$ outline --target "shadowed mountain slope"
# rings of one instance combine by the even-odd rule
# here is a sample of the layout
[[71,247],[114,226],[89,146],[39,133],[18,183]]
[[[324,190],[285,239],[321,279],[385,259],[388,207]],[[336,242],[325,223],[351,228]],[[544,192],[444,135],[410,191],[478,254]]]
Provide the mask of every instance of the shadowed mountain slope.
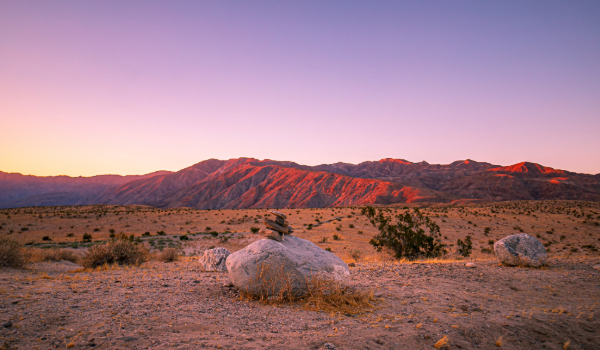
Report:
[[104,190],[138,179],[142,179],[158,175],[171,173],[167,171],[159,171],[144,175],[130,175],[126,176],[116,175],[101,175],[89,177],[51,176],[46,177],[0,172],[0,208],[51,205],[70,205],[90,203]]

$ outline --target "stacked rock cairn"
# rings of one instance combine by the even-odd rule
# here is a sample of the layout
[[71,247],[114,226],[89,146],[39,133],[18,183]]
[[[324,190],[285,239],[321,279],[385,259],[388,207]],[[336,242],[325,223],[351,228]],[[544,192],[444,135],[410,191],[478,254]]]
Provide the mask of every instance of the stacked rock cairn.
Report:
[[276,211],[272,211],[270,212],[276,216],[274,221],[268,218],[264,217],[264,222],[267,227],[260,230],[259,233],[264,237],[278,241],[282,241],[284,235],[288,235],[292,234],[293,230],[286,219],[287,217],[283,213]]

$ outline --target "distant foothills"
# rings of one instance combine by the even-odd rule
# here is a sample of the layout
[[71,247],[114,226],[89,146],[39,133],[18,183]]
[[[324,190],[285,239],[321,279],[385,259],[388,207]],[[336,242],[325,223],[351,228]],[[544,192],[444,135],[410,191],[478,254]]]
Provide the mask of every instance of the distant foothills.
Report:
[[39,206],[106,204],[121,205],[147,205],[161,208],[188,207],[203,209],[280,208],[326,207],[375,204],[387,205],[401,203],[450,203],[476,201],[543,200],[575,200],[600,201],[600,175],[581,174],[547,167],[527,162],[506,166],[468,160],[444,164],[414,163],[400,159],[385,159],[354,164],[340,163],[308,166],[286,161],[260,160],[248,158],[225,160],[209,159],[176,172],[164,171],[132,176],[104,175],[85,177],[54,176],[42,177],[0,172],[0,208]]

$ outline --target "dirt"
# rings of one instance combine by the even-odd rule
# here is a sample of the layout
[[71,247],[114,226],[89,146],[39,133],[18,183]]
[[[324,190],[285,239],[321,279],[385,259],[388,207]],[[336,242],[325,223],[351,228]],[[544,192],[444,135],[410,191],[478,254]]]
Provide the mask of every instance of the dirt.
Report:
[[230,283],[226,273],[203,272],[195,259],[186,258],[182,261],[171,263],[148,262],[139,267],[89,272],[67,272],[74,264],[64,262],[31,264],[27,270],[0,269],[0,323],[12,322],[12,327],[0,327],[0,341],[19,349],[83,348],[108,349],[194,349],[199,348],[248,349],[278,348],[289,349],[321,349],[328,343],[340,349],[432,349],[435,343],[446,335],[451,349],[498,349],[497,342],[504,349],[561,349],[568,343],[568,349],[598,349],[600,342],[598,311],[600,304],[600,271],[593,269],[600,259],[552,259],[548,267],[537,269],[499,266],[495,260],[475,261],[475,268],[467,268],[463,262],[425,263],[359,263],[352,269],[349,284],[357,288],[372,289],[375,296],[374,307],[354,314],[344,314],[306,311],[301,303],[273,305],[241,299]]

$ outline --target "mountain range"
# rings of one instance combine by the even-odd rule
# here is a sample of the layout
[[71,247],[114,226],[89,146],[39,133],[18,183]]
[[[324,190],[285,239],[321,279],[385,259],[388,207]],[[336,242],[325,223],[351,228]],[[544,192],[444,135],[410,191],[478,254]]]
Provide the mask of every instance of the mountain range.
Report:
[[413,203],[417,202],[446,203],[469,200],[503,201],[512,200],[537,200],[558,199],[600,201],[600,175],[581,174],[542,166],[536,163],[524,162],[508,166],[503,166],[469,160],[443,164],[415,163],[400,159],[389,158],[357,164],[339,163],[308,166],[286,161],[260,160],[251,157],[226,160],[209,159],[176,172],[159,171],[144,175],[103,175],[88,177],[53,176],[45,177],[0,172],[0,208],[36,206],[100,204],[140,204],[163,208],[190,207],[201,209],[242,208],[296,208],[375,204]]

